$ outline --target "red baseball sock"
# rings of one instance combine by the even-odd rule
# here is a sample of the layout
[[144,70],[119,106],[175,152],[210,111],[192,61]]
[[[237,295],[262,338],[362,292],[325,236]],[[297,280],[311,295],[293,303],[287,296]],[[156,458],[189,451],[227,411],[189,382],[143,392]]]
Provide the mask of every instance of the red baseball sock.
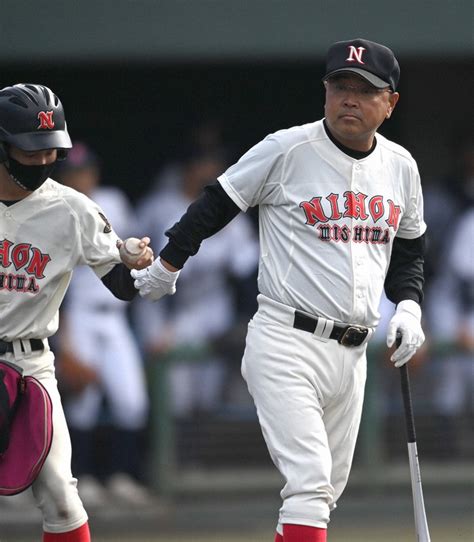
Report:
[[274,542],[284,542],[283,536],[281,535],[277,532],[276,531]]
[[284,524],[283,529],[284,534],[283,537],[284,542],[327,542],[327,538],[326,536],[327,530],[320,528],[302,525],[288,524]]
[[75,530],[62,533],[53,533],[43,532],[43,542],[91,542],[89,527],[87,522]]

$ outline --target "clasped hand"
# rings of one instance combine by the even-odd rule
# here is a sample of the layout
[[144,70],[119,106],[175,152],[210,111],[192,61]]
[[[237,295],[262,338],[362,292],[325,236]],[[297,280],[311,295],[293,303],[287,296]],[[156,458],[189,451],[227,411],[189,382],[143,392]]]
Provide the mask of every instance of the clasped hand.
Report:
[[180,273],[180,270],[174,272],[170,271],[164,267],[158,257],[150,266],[142,270],[131,270],[131,276],[135,279],[134,286],[139,292],[140,296],[155,302],[165,295],[173,295],[176,291],[176,282]]

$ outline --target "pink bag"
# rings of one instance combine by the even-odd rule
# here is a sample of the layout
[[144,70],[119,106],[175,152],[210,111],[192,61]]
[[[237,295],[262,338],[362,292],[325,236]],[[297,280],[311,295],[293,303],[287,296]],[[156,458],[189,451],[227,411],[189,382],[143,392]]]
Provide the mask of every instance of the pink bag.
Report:
[[52,425],[52,404],[50,396],[42,384],[32,376],[23,376],[21,368],[11,363],[0,359],[0,495],[12,495],[22,492],[32,484],[38,475],[45,461],[51,446],[53,430]]

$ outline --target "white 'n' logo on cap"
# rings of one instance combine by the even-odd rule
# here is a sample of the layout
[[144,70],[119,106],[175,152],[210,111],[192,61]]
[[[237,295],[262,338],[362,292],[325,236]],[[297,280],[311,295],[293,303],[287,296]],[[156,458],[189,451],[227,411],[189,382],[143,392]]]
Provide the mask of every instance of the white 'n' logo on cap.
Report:
[[353,62],[357,62],[360,64],[364,64],[362,57],[363,53],[366,49],[364,47],[360,46],[356,48],[355,46],[351,45],[347,47],[349,48],[349,55],[347,59],[346,57],[346,61]]

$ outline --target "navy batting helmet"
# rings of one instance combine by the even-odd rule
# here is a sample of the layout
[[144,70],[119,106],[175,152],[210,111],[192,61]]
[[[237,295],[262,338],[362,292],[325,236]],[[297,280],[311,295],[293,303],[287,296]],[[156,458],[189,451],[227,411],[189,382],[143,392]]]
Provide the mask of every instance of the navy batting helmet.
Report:
[[63,107],[58,97],[46,86],[35,84],[17,84],[0,90],[0,163],[7,160],[6,151],[2,143],[15,146],[26,151],[34,151],[48,149],[58,149],[58,159],[66,158],[67,150],[72,147],[71,140],[67,130],[64,111]]

